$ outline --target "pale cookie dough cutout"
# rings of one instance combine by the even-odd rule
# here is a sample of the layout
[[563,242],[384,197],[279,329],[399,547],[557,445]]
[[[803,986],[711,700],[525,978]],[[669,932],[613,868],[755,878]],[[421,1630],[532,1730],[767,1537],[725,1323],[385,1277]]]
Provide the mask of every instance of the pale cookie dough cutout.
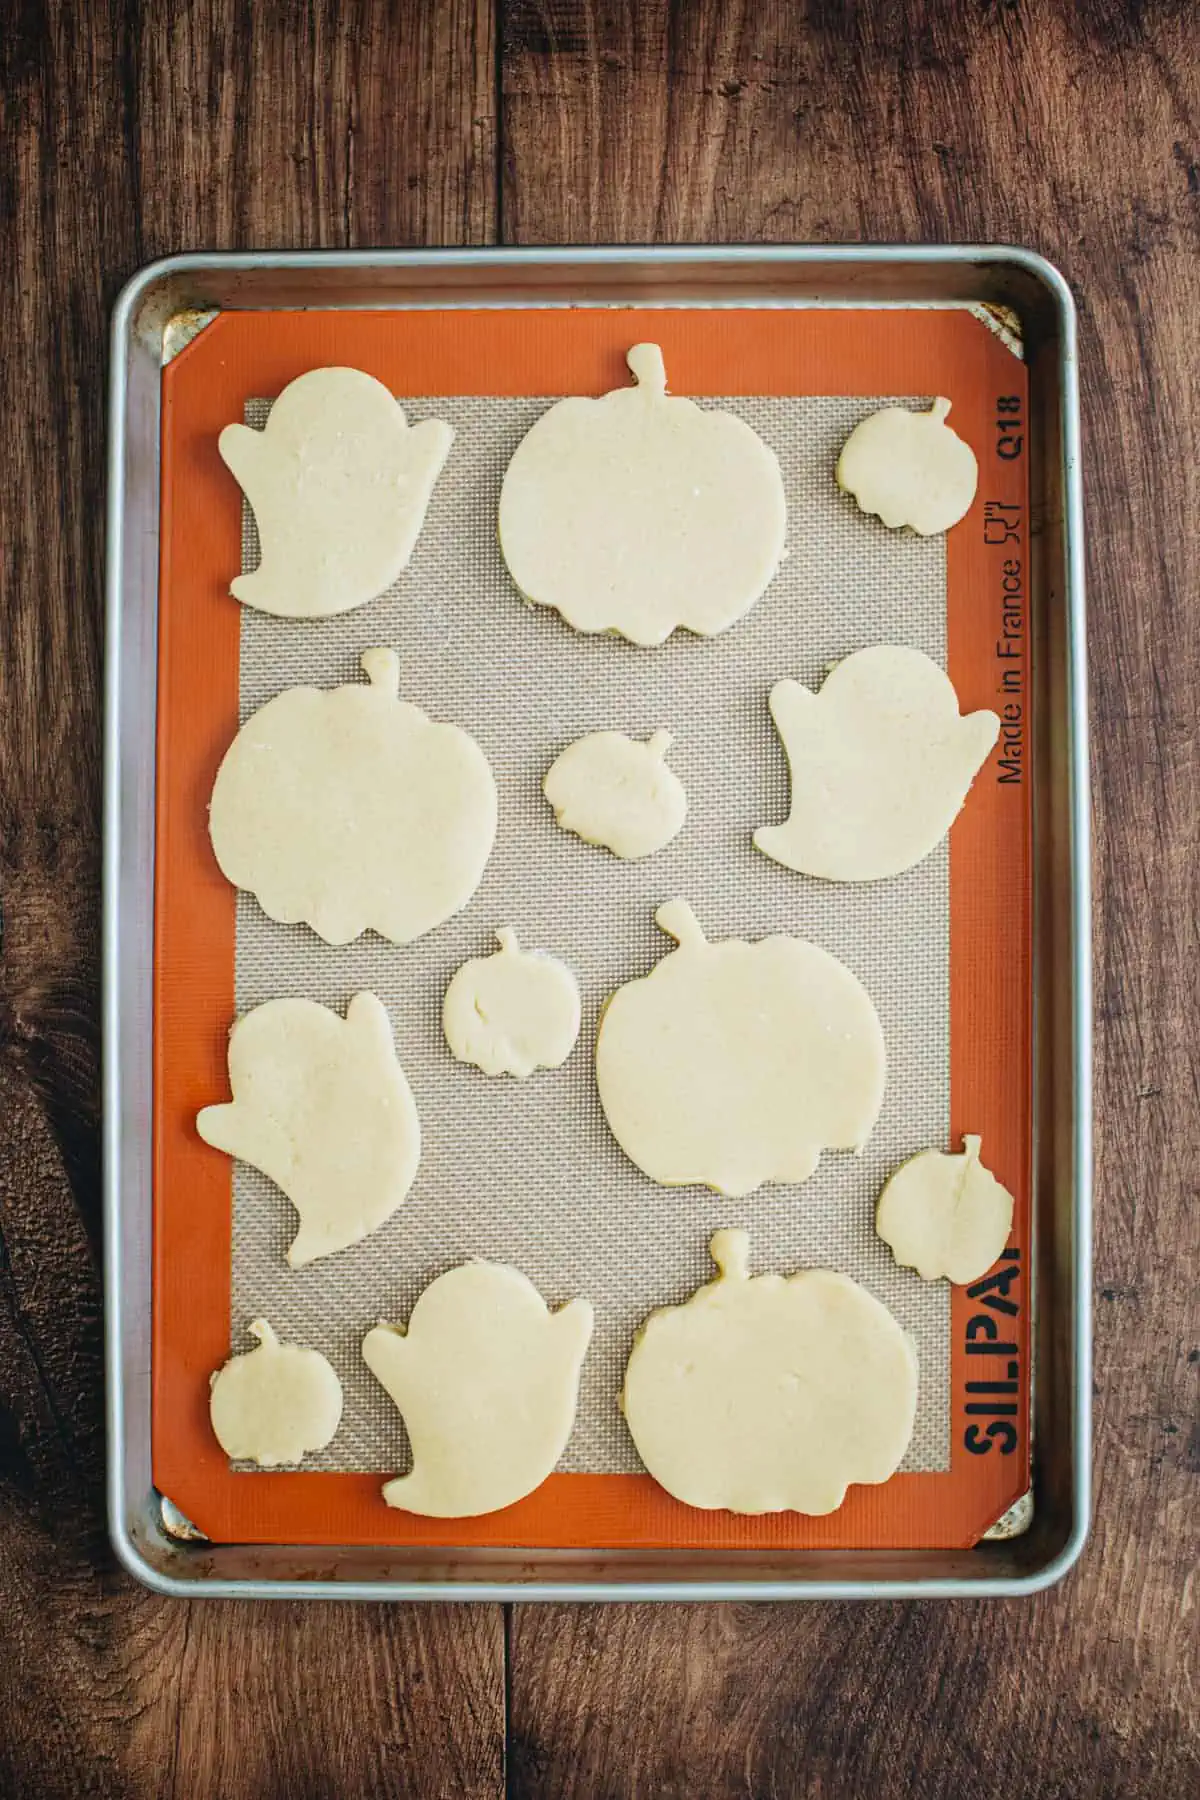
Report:
[[877,1204],[876,1231],[891,1248],[898,1264],[914,1268],[925,1281],[943,1278],[962,1286],[980,1279],[1000,1257],[1010,1234],[1014,1207],[1013,1197],[980,1162],[981,1137],[965,1134],[963,1153],[945,1154],[931,1149],[920,1153],[901,1166],[887,1181]]
[[852,654],[832,668],[818,694],[789,679],[772,687],[769,706],[790,764],[791,808],[785,824],[758,828],[753,841],[758,849],[789,869],[835,881],[873,881],[908,870],[931,852],[950,828],[999,734],[999,718],[988,710],[960,716],[956,692],[946,674],[923,653],[901,646],[876,646]]
[[768,586],[783,553],[786,530],[786,500],[777,458],[750,427],[732,414],[703,409],[688,399],[668,396],[662,352],[656,344],[639,344],[627,353],[636,384],[596,399],[572,397],[557,402],[535,423],[518,448],[505,475],[498,508],[501,550],[518,589],[530,602],[556,609],[571,626],[584,633],[613,631],[642,646],[662,644],[678,626],[704,636],[722,632],[745,614]]
[[299,1464],[306,1453],[324,1449],[336,1435],[344,1401],[338,1376],[323,1355],[316,1351],[280,1341],[265,1319],[255,1319],[247,1330],[260,1341],[258,1348],[232,1357],[210,1380],[210,1413],[213,1430],[223,1450],[232,1460],[249,1460],[266,1467]]
[[711,1254],[721,1274],[683,1304],[650,1314],[634,1346],[626,1370],[621,1404],[638,1453],[652,1477],[674,1497],[693,1507],[754,1514],[791,1510],[811,1515],[830,1514],[842,1504],[850,1483],[879,1484],[896,1472],[912,1435],[918,1390],[918,1369],[913,1345],[889,1310],[848,1276],[824,1270],[749,1278],[747,1232],[722,1229],[712,1239]]
[[448,986],[443,1005],[443,1029],[448,1047],[459,1061],[475,1065],[489,1076],[507,1074],[523,1080],[539,1068],[556,1069],[566,1061],[575,1046],[580,1026],[580,996],[573,972],[560,960],[541,951],[521,951],[515,932],[505,927],[496,933],[500,949],[489,956],[471,959],[459,967]]
[[876,515],[890,528],[909,527],[923,537],[945,532],[965,516],[976,495],[979,468],[973,451],[946,422],[951,402],[938,397],[928,413],[915,413],[899,406],[882,409],[861,422],[846,441],[835,469],[838,486],[853,495],[863,512]]
[[254,894],[266,915],[284,923],[306,922],[326,942],[342,946],[370,928],[396,944],[409,943],[465,907],[477,888],[494,842],[497,820],[496,784],[484,753],[466,731],[452,724],[431,721],[419,707],[399,700],[399,659],[392,650],[374,649],[360,659],[369,680],[324,691],[302,686],[286,690],[248,718],[221,762],[210,804],[210,834],[217,861],[229,882]]
[[451,425],[432,419],[410,428],[403,409],[384,385],[361,370],[337,367],[314,369],[292,381],[274,403],[264,430],[233,423],[221,431],[218,451],[244,491],[255,518],[263,557],[257,570],[234,577],[229,590],[240,601],[266,613],[289,617],[322,617],[346,612],[378,596],[396,580],[409,561],[437,478],[447,457],[454,434]]
[[236,1022],[229,1037],[228,1060],[232,1103],[205,1107],[197,1117],[197,1131],[208,1144],[257,1168],[281,1189],[299,1214],[299,1226],[286,1258],[296,1268],[361,1240],[387,1220],[403,1201],[416,1174],[420,1153],[420,1128],[411,1089],[396,1057],[388,1013],[375,995],[365,991],[352,998],[344,1021],[323,1005],[301,999],[280,999],[261,1004]]
[[822,1149],[861,1150],[878,1116],[885,1083],[885,1049],[879,1019],[867,991],[840,961],[814,944],[779,934],[752,944],[735,939],[709,944],[687,903],[676,900],[658,909],[656,922],[680,944],[652,973],[615,991],[602,1016],[596,1048],[596,1077],[601,1104],[617,1142],[644,1173],[663,1185],[704,1184],[728,1196],[745,1196],[766,1182],[802,1182],[815,1172]]
[[534,1286],[514,1267],[473,1261],[445,1273],[424,1290],[413,1309],[407,1330],[380,1322],[363,1340],[363,1358],[403,1415],[414,1455],[411,1473],[386,1483],[382,1495],[389,1506],[430,1517],[468,1517],[508,1507],[540,1485],[551,1474],[569,1440],[576,1412],[580,1372],[594,1326],[589,1302],[578,1298],[551,1315]]
[[576,740],[561,753],[544,777],[543,790],[561,828],[628,861],[645,857],[667,846],[681,830],[687,814],[687,796],[682,784],[664,760],[674,738],[668,731],[657,731],[644,743],[615,731],[601,731]]

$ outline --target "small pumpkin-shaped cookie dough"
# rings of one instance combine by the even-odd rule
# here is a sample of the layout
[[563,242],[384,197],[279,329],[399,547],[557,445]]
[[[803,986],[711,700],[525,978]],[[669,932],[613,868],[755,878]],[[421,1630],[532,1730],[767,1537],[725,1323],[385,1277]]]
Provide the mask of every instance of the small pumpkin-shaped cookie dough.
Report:
[[220,433],[219,452],[241,486],[254,513],[263,557],[257,570],[233,578],[230,592],[244,603],[266,613],[298,618],[341,614],[383,593],[407,566],[433,489],[455,435],[449,424],[432,419],[410,428],[401,405],[384,385],[362,370],[333,367],[312,370],[292,381],[275,400],[264,430],[232,423]]
[[780,681],[771,690],[770,707],[790,765],[791,805],[787,822],[755,831],[755,847],[788,868],[820,878],[845,882],[877,880],[905,871],[927,856],[948,832],[999,733],[999,718],[987,709],[960,716],[957,695],[947,675],[921,652],[902,646],[876,646],[851,654],[831,670],[817,694],[795,681]]
[[767,1182],[802,1182],[814,1173],[823,1148],[861,1150],[876,1120],[884,1092],[885,1050],[878,1015],[866,990],[840,961],[814,944],[780,934],[752,944],[738,940],[708,943],[688,904],[677,900],[660,908],[655,919],[680,945],[647,976],[617,989],[603,1013],[596,1048],[596,1075],[600,1101],[614,1135],[632,1161],[654,1180],[666,1185],[703,1184],[727,1195],[744,1196]]
[[674,1497],[693,1507],[757,1514],[788,1510],[823,1516],[839,1508],[851,1483],[879,1484],[895,1473],[907,1449],[915,1419],[919,1372],[912,1343],[886,1307],[850,1277],[825,1270],[749,1277],[747,1233],[724,1229],[713,1236],[711,1252],[720,1274],[681,1305],[651,1313],[636,1341],[623,1380],[622,1407],[636,1447],[650,1474]]
[[593,1327],[593,1307],[579,1298],[551,1314],[532,1283],[515,1268],[477,1260],[448,1271],[422,1291],[406,1329],[382,1323],[366,1335],[363,1358],[403,1414],[413,1453],[412,1472],[389,1482],[382,1491],[386,1504],[429,1517],[471,1517],[509,1506],[540,1485],[553,1470],[570,1437],[576,1411],[580,1372]]
[[944,1277],[961,1286],[980,1279],[999,1258],[1009,1238],[1014,1210],[1013,1197],[980,1162],[981,1137],[966,1134],[960,1155],[926,1150],[907,1161],[889,1178],[878,1200],[876,1215],[876,1231],[892,1250],[898,1265],[913,1267],[928,1282]]
[[304,999],[278,999],[259,1006],[237,1021],[230,1034],[228,1060],[233,1102],[204,1108],[197,1117],[197,1131],[207,1143],[259,1169],[284,1192],[299,1214],[298,1231],[286,1257],[295,1268],[355,1243],[383,1224],[403,1201],[414,1178],[420,1155],[420,1130],[412,1092],[396,1056],[387,1012],[375,994],[361,993],[352,998],[344,1021],[326,1007]]
[[615,731],[601,731],[576,740],[561,753],[544,778],[543,791],[554,811],[558,825],[590,844],[604,847],[623,860],[634,860],[653,854],[673,840],[684,825],[688,798],[681,782],[664,760],[673,740],[669,731],[657,731],[644,743]]
[[975,498],[979,468],[973,451],[946,422],[951,402],[938,397],[927,414],[900,407],[884,408],[861,422],[846,441],[836,467],[836,480],[841,488],[854,496],[863,512],[876,515],[890,528],[908,527],[923,537],[945,532],[965,516]]
[[210,1413],[213,1430],[222,1448],[231,1459],[253,1461],[264,1467],[299,1464],[305,1454],[325,1448],[336,1434],[342,1413],[342,1390],[335,1371],[321,1353],[279,1340],[266,1319],[255,1319],[247,1330],[260,1341],[256,1349],[232,1357],[210,1380]]
[[786,505],[780,469],[773,453],[741,418],[668,395],[662,351],[654,344],[638,344],[627,353],[636,384],[595,399],[574,396],[558,401],[531,428],[509,463],[499,501],[499,535],[503,555],[517,587],[528,601],[555,609],[579,632],[615,632],[642,646],[662,644],[678,626],[704,636],[722,632],[745,614],[765,590],[782,556],[786,531]]
[[467,732],[452,724],[431,721],[418,706],[399,700],[399,658],[391,650],[375,649],[361,657],[369,682],[346,684],[328,692],[305,686],[288,689],[254,713],[242,727],[220,765],[210,804],[210,834],[217,861],[230,883],[254,893],[267,916],[285,923],[307,922],[326,942],[342,946],[370,928],[393,943],[405,944],[433,929],[466,905],[477,888],[494,842],[497,819],[496,785],[484,754]]
[[443,1004],[443,1030],[449,1048],[459,1061],[477,1066],[487,1075],[509,1074],[523,1080],[539,1068],[556,1069],[568,1059],[577,1039],[580,1023],[580,996],[573,972],[559,960],[541,951],[523,952],[511,927],[497,931],[499,950],[487,957],[470,959],[457,970],[448,987]]

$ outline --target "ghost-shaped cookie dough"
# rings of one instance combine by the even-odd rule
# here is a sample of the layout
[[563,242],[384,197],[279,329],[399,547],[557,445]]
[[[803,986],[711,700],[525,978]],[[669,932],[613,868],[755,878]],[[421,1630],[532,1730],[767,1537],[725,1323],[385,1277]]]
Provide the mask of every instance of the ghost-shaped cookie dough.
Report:
[[475,1065],[488,1075],[508,1074],[524,1081],[538,1068],[557,1069],[569,1058],[580,1027],[580,997],[575,977],[568,966],[548,953],[522,951],[514,931],[506,927],[496,933],[500,948],[488,957],[472,958],[458,968],[449,985],[443,1003],[443,1029],[448,1047],[459,1061]]
[[677,1499],[693,1507],[756,1514],[788,1510],[824,1516],[841,1506],[850,1483],[879,1484],[895,1473],[907,1449],[915,1418],[919,1373],[912,1343],[887,1308],[850,1277],[825,1270],[749,1277],[748,1235],[742,1230],[722,1230],[712,1238],[711,1253],[720,1275],[681,1304],[650,1314],[636,1341],[625,1372],[621,1404],[638,1454],[655,1480]]
[[410,428],[401,405],[383,384],[359,369],[331,367],[312,370],[290,382],[275,402],[263,431],[232,423],[219,434],[218,450],[245,493],[256,522],[263,557],[257,570],[234,577],[229,591],[243,603],[270,614],[299,618],[338,615],[378,596],[396,580],[409,561],[435,484],[455,435],[449,424],[432,419]]
[[838,486],[854,496],[862,512],[877,515],[888,528],[908,527],[923,537],[945,532],[965,516],[975,498],[979,468],[973,451],[946,422],[951,402],[938,397],[928,413],[917,413],[901,407],[888,407],[869,416],[856,427],[844,445],[835,470]]
[[304,686],[286,690],[254,713],[241,728],[219,767],[210,805],[210,834],[217,861],[230,883],[254,893],[267,916],[285,923],[306,922],[327,942],[341,946],[370,928],[393,943],[407,943],[436,927],[467,904],[477,887],[493,846],[497,821],[497,789],[488,761],[472,737],[454,724],[431,721],[419,707],[399,700],[399,659],[392,650],[374,649],[361,657],[369,682],[347,684],[327,692]]
[[376,995],[364,991],[352,998],[344,1021],[326,1007],[304,999],[277,999],[258,1006],[236,1022],[230,1034],[228,1060],[232,1102],[204,1108],[197,1117],[198,1134],[210,1145],[257,1168],[279,1187],[295,1207],[300,1222],[286,1259],[296,1268],[356,1243],[385,1222],[405,1199],[418,1167],[421,1133],[411,1089],[396,1057],[388,1014]]
[[924,1280],[933,1281],[943,1277],[961,1286],[980,1279],[998,1259],[1008,1240],[1014,1211],[1013,1197],[980,1162],[981,1137],[966,1134],[959,1155],[926,1150],[907,1161],[889,1178],[877,1202],[876,1230],[890,1247],[899,1265],[913,1267]]
[[852,654],[832,668],[818,694],[789,679],[771,689],[770,708],[790,764],[791,812],[783,825],[760,827],[753,836],[756,847],[789,869],[835,881],[869,881],[895,875],[919,863],[947,833],[998,736],[999,718],[986,709],[961,717],[956,693],[947,675],[921,652],[901,646],[876,646]]
[[687,814],[687,796],[682,784],[664,760],[673,740],[668,731],[657,731],[644,743],[615,731],[600,731],[576,740],[561,753],[544,777],[543,792],[553,809],[559,826],[590,844],[606,848],[622,860],[633,860],[653,854],[671,842],[682,828]]
[[642,1171],[663,1185],[703,1184],[731,1197],[747,1195],[766,1182],[802,1182],[814,1173],[823,1148],[861,1150],[877,1118],[885,1086],[885,1049],[878,1015],[866,990],[844,964],[814,944],[779,934],[752,944],[738,940],[708,943],[688,904],[677,900],[658,909],[656,921],[679,945],[647,976],[617,989],[602,1015],[596,1047],[596,1078],[602,1109],[619,1144]]
[[555,609],[580,633],[615,632],[641,646],[662,644],[678,626],[704,636],[722,632],[745,614],[768,586],[782,555],[786,531],[786,502],[777,458],[750,427],[736,416],[667,395],[663,354],[656,344],[638,344],[627,353],[635,384],[595,399],[574,396],[558,401],[536,422],[517,449],[505,474],[498,508],[501,551],[516,585],[527,601]]
[[305,1454],[325,1448],[336,1434],[342,1413],[343,1394],[335,1371],[319,1352],[281,1341],[264,1318],[252,1321],[247,1330],[260,1341],[257,1348],[231,1358],[210,1380],[210,1415],[214,1433],[226,1454],[234,1460],[249,1460],[266,1467],[299,1464]]
[[552,1315],[530,1281],[515,1268],[477,1260],[448,1271],[423,1291],[412,1312],[407,1329],[381,1323],[366,1335],[363,1358],[403,1415],[413,1452],[413,1469],[383,1487],[388,1505],[430,1517],[468,1517],[508,1507],[540,1485],[553,1470],[567,1444],[574,1423],[581,1366],[591,1337],[594,1310],[586,1300],[575,1299]]

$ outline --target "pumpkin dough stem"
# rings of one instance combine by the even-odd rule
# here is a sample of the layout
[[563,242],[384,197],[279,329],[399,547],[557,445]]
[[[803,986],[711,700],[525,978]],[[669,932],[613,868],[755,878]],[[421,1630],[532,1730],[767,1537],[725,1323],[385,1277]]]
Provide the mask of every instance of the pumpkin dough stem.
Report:
[[943,397],[937,397],[934,401],[929,414],[940,423],[945,421],[951,409],[951,402]]
[[399,655],[392,649],[375,648],[364,652],[361,658],[361,665],[372,686],[385,691],[393,698],[398,698],[400,673]]
[[666,730],[659,730],[654,732],[647,741],[647,746],[654,755],[660,761],[664,759],[674,740],[673,734]]
[[652,395],[663,395],[666,391],[665,365],[661,348],[657,344],[643,343],[631,347],[627,354],[627,363],[639,387]]
[[719,1271],[722,1280],[748,1281],[749,1234],[744,1229],[722,1229],[715,1232],[710,1242],[710,1254]]
[[656,922],[664,933],[674,938],[681,947],[695,948],[704,945],[707,941],[703,931],[690,904],[683,900],[672,900],[659,907],[655,915]]
[[496,931],[496,939],[502,951],[508,953],[519,953],[520,946],[515,930],[511,927],[503,927]]
[[250,1335],[254,1336],[261,1345],[268,1346],[276,1345],[278,1341],[276,1333],[265,1318],[259,1318],[252,1321],[247,1328]]

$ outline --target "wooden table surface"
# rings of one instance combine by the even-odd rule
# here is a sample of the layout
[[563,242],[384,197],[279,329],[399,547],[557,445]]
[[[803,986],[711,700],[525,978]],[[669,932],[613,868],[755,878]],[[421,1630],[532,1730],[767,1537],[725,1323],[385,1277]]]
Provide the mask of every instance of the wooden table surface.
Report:
[[[27,1796],[551,1796],[1181,1796],[1200,1791],[1197,1733],[1197,1283],[1200,594],[1197,590],[1200,36],[1194,7],[1132,0],[694,4],[665,0],[250,4],[237,0],[34,4],[0,19],[1,383],[10,421],[0,464],[3,599],[0,696],[0,1794]],[[1011,240],[1045,251],[1073,281],[1081,309],[1091,607],[1098,952],[1096,1520],[1083,1565],[1054,1593],[1019,1603],[503,1609],[180,1603],[151,1597],[115,1568],[104,1531],[99,1231],[97,909],[105,326],[119,284],[146,259],[184,248],[628,241],[827,241]]]

